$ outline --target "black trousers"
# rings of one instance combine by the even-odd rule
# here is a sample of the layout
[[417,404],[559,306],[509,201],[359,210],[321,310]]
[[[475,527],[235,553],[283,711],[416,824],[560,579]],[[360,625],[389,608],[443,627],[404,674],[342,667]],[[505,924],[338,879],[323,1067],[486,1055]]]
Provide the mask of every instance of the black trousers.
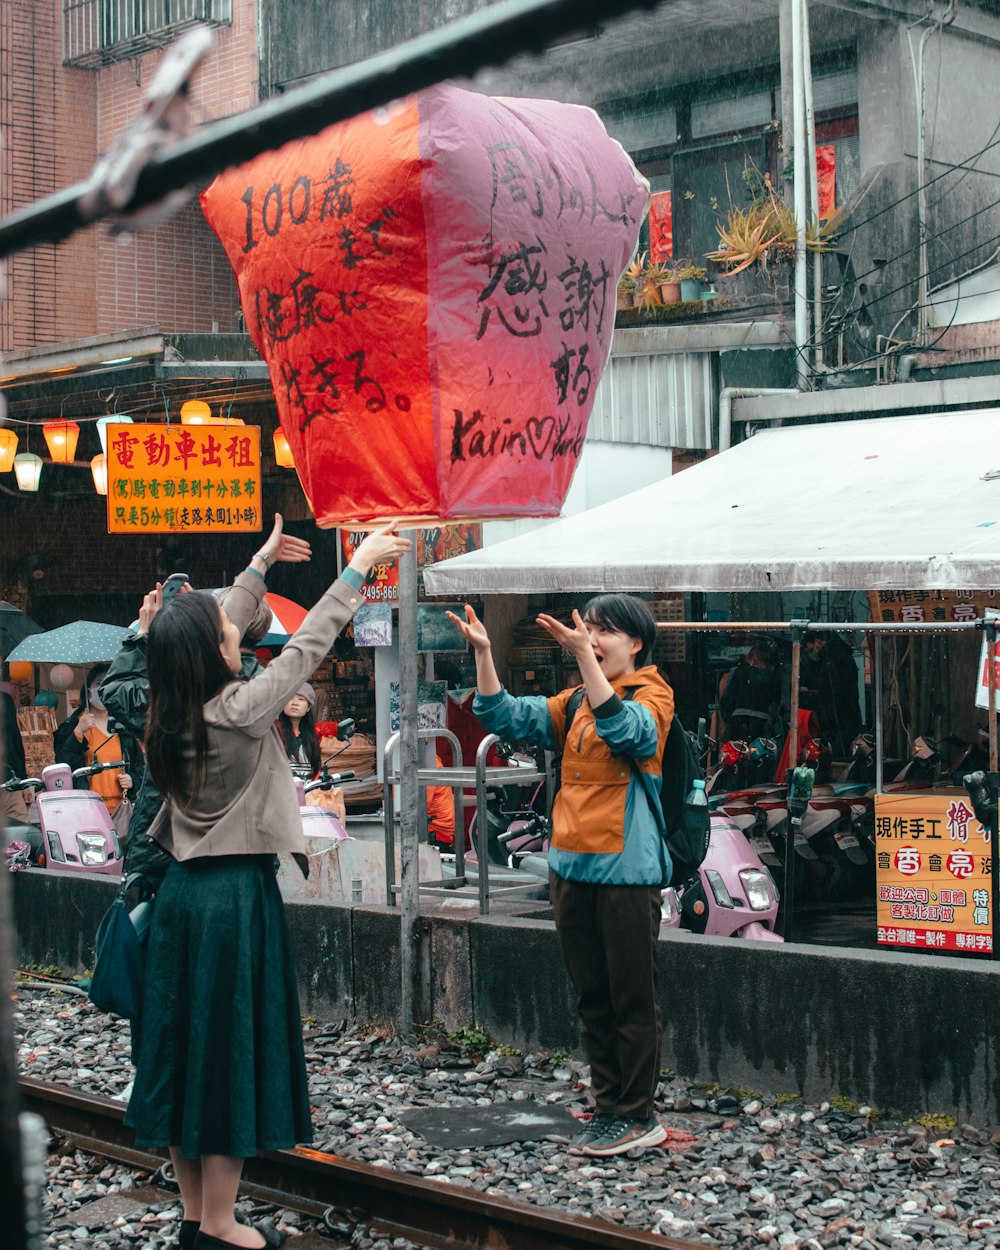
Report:
[[566,880],[550,872],[550,896],[564,957],[576,995],[596,1112],[631,1119],[649,1119],[654,1113],[654,1095],[659,1081],[662,1029],[658,990],[656,953],[661,916],[661,896],[658,887],[626,885],[595,885]]

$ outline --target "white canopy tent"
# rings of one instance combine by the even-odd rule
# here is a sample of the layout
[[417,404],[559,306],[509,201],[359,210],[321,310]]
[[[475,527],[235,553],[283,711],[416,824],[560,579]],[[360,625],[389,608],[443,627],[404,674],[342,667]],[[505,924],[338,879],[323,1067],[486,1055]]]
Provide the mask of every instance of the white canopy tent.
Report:
[[908,589],[993,588],[1000,584],[1000,409],[992,409],[811,425],[765,431],[707,461],[619,499],[516,538],[424,569],[427,593],[451,595],[561,591],[716,591],[903,588]]

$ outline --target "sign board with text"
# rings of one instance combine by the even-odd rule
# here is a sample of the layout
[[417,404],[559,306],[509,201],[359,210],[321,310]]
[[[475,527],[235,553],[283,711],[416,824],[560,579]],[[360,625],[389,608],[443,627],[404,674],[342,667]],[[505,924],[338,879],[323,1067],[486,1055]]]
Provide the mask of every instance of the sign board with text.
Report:
[[968,622],[981,618],[987,608],[1000,609],[1000,590],[910,590],[882,589],[869,592],[871,615],[873,621],[902,624],[944,622]]
[[262,530],[260,429],[256,426],[197,426],[156,424],[109,424],[107,428],[108,532],[113,534],[188,533],[238,533]]
[[877,914],[877,940],[880,945],[909,946],[916,949],[989,953],[992,949],[990,833],[976,819],[964,791],[956,790],[878,794],[875,799],[875,823]]

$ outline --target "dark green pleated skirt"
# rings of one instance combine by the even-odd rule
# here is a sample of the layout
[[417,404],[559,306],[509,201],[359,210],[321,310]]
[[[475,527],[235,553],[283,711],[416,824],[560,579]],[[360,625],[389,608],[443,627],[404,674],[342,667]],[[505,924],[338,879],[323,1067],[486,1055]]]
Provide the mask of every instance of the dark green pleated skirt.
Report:
[[135,1083],[125,1119],[141,1146],[176,1146],[186,1159],[208,1154],[244,1157],[313,1140],[295,973],[291,963],[284,912],[270,856],[230,856],[171,864],[156,900],[147,961],[145,993]]

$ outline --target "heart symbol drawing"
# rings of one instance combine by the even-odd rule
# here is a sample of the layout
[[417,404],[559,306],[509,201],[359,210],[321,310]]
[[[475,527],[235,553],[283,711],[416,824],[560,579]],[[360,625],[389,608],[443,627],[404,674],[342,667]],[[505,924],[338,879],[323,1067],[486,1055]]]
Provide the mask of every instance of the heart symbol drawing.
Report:
[[555,418],[550,415],[542,418],[532,417],[526,421],[525,431],[536,459],[542,460],[555,432]]

